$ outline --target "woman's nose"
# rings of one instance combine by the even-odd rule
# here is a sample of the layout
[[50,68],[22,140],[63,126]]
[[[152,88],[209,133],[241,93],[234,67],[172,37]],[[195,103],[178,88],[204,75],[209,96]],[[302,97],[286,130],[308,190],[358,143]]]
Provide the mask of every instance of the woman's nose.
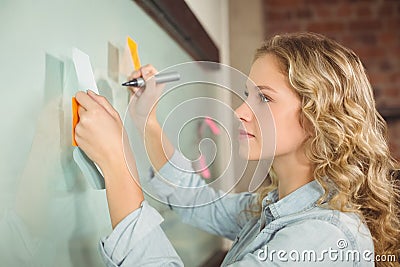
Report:
[[248,122],[252,120],[253,114],[253,113],[250,108],[246,102],[243,102],[235,111],[235,113],[238,119]]

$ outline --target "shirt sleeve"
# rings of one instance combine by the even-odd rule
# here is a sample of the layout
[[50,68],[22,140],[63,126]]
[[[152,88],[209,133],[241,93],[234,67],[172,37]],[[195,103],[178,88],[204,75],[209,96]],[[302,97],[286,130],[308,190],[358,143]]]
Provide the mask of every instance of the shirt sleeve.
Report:
[[216,190],[208,185],[199,175],[194,172],[190,162],[179,152],[175,151],[171,159],[154,175],[141,181],[145,191],[155,195],[163,202],[166,203],[181,216],[183,222],[199,228],[213,234],[223,236],[229,239],[233,240],[243,227],[248,220],[253,217],[254,204],[256,201],[256,194],[246,193],[228,194],[220,190]]
[[173,247],[161,228],[160,225],[163,220],[160,214],[145,201],[143,201],[140,208],[134,211],[122,220],[115,228],[109,236],[101,239],[99,245],[100,254],[107,266],[183,266],[183,264]]

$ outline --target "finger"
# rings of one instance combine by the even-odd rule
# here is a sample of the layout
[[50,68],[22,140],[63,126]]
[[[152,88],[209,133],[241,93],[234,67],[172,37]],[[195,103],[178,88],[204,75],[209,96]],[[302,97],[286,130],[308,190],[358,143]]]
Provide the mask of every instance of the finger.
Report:
[[153,76],[157,73],[157,71],[153,65],[149,64],[146,65],[141,68],[142,76],[145,80],[147,80]]
[[80,91],[76,93],[75,97],[80,106],[81,106],[86,110],[90,110],[98,107],[98,103],[91,98],[87,93]]
[[86,113],[86,109],[84,109],[81,105],[79,105],[78,112],[79,116],[82,116],[85,111]]
[[145,91],[145,87],[141,87],[143,88],[138,88],[135,92],[135,93],[130,96],[130,100],[135,99],[137,101]]
[[[132,73],[128,78],[128,81],[131,81],[142,76],[142,73],[140,68],[139,70],[137,70],[133,72]],[[129,90],[130,96],[130,97],[136,93],[136,91],[140,88],[138,87],[128,86],[127,89]]]
[[134,93],[133,91],[132,94],[131,93],[129,100],[130,98],[130,102],[129,105],[130,105],[134,106],[138,100],[145,90],[145,88],[134,88],[136,89]]
[[129,91],[129,99],[132,99],[132,97],[140,93],[137,93],[143,88],[137,87],[131,87],[131,86],[127,88]]
[[139,98],[142,94],[144,90],[144,88],[140,88],[137,90],[136,91],[134,95],[136,98]]
[[131,80],[141,77],[142,75],[141,69],[137,70],[136,70],[131,73],[128,77],[128,80]]
[[108,112],[110,115],[115,116],[118,114],[116,110],[113,107],[108,101],[105,97],[98,95],[92,91],[90,90],[88,90],[88,95]]
[[[142,66],[140,69],[133,72],[132,73],[129,77],[128,79],[131,80],[141,77],[145,80],[149,80],[152,77],[157,73],[157,71],[153,65],[149,64]],[[142,92],[138,90],[142,90],[142,88],[129,86],[131,87],[128,87],[129,90],[131,95],[130,98],[134,95],[140,96]]]
[[130,80],[135,79],[140,77],[147,78],[152,76],[156,74],[157,72],[157,71],[153,65],[149,64],[142,66],[141,68],[132,72],[131,75],[129,75],[128,79]]
[[128,88],[132,94],[135,94],[143,88],[137,87],[128,87]]

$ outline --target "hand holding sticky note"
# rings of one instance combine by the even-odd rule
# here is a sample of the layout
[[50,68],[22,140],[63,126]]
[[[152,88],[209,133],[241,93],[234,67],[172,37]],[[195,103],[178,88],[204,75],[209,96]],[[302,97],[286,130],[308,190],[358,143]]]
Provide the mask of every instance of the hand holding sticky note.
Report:
[[[72,53],[73,62],[74,64],[78,81],[78,90],[82,91],[91,90],[97,94],[99,93],[94,77],[90,60],[88,55],[76,48],[73,48]],[[72,145],[77,146],[75,138],[75,128],[79,120],[79,116],[78,111],[79,105],[74,96],[72,99],[72,115],[73,119],[72,132]]]
[[[88,180],[91,185],[96,189],[105,189],[104,177],[99,167],[92,161],[86,155],[78,146],[75,139],[75,128],[79,121],[79,113],[78,115],[79,104],[73,96],[72,101],[72,145],[76,147],[73,152],[73,157],[83,174]],[[85,91],[90,90],[98,94],[99,94],[88,55],[78,49],[74,48],[72,52],[73,61],[78,81],[78,90]],[[137,51],[137,44],[132,39],[128,37],[127,41],[133,65],[136,70],[140,68],[140,62]]]
[[[91,90],[97,94],[99,94],[88,55],[78,49],[74,48],[72,52],[72,56],[78,82],[78,89],[82,91]],[[100,169],[94,162],[90,160],[82,150],[78,147],[76,147],[73,152],[73,157],[83,174],[88,180],[91,185],[96,189],[104,189],[105,185],[103,175]],[[79,104],[73,96],[72,101],[72,145],[77,146],[75,138],[75,128],[79,121],[79,113],[78,115]]]

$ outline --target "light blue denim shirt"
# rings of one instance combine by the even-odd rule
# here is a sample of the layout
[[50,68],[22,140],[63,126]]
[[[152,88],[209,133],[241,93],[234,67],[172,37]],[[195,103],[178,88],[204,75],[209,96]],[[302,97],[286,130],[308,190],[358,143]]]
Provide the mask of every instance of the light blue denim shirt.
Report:
[[[184,222],[200,228],[210,233],[225,237],[234,241],[221,266],[291,266],[295,265],[310,266],[373,266],[374,254],[373,242],[369,230],[355,214],[341,212],[317,206],[316,202],[322,195],[324,191],[319,183],[312,181],[279,200],[277,191],[272,192],[263,199],[261,216],[255,217],[251,213],[242,211],[251,209],[257,198],[256,194],[247,193],[229,194],[207,205],[193,208],[172,208],[179,214]],[[182,262],[159,225],[163,220],[160,214],[144,200],[141,207],[130,214],[119,223],[110,235],[100,240],[100,252],[107,266],[183,266]],[[205,181],[198,175],[175,168],[174,166],[185,164],[185,158],[176,151],[168,164],[162,167],[157,175],[141,182],[152,187],[163,200],[181,204],[183,206],[189,206],[200,200],[203,203],[217,198],[224,193],[207,186],[198,195],[185,194],[160,177],[166,177],[176,185],[189,187],[206,185]]]

